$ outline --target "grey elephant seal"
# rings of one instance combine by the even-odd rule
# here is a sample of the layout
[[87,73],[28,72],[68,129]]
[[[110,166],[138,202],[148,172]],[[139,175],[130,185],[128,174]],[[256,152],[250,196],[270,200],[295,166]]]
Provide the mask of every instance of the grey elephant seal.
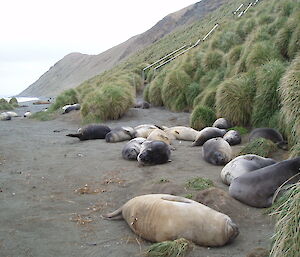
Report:
[[133,139],[134,137],[134,129],[131,127],[117,127],[119,128],[112,129],[105,137],[106,142],[111,143],[119,142]]
[[173,135],[175,139],[179,140],[188,141],[195,141],[199,133],[199,131],[193,129],[193,128],[182,126],[175,126],[177,127],[172,127],[164,129],[164,131],[168,134],[169,134]]
[[284,150],[288,150],[286,149],[288,148],[287,141],[284,140],[283,137],[280,132],[275,129],[271,128],[257,128],[252,131],[251,132],[249,136],[249,141],[251,141],[255,139],[260,137],[271,140],[273,142],[280,148]]
[[241,136],[239,132],[235,130],[229,130],[223,137],[224,140],[228,142],[231,146],[234,145],[240,144],[241,142]]
[[104,139],[107,133],[108,133],[112,130],[107,126],[98,124],[92,124],[82,128],[78,129],[77,133],[73,134],[67,134],[66,136],[79,138],[80,141],[86,140],[99,139]]
[[150,103],[144,100],[139,100],[141,101],[137,101],[135,104],[134,108],[149,109],[151,105],[150,104]]
[[28,111],[24,113],[23,117],[29,117],[33,114],[29,111]]
[[266,158],[256,155],[252,154],[248,154],[246,155],[242,155],[235,158],[225,165],[220,174],[222,182],[226,184],[226,185],[230,185],[233,179],[234,179],[242,175],[255,170],[271,165],[276,163],[276,161],[270,158]]
[[70,112],[74,110],[80,110],[81,107],[80,104],[76,103],[78,104],[68,105],[67,105],[63,107],[62,106],[63,112],[62,114],[65,114]]
[[232,126],[231,122],[224,118],[220,118],[218,119],[214,122],[212,126],[215,127],[219,128],[220,129],[228,129],[232,127]]
[[0,115],[0,120],[2,121],[11,120],[11,116],[6,113],[7,112],[2,112]]
[[146,141],[146,139],[141,137],[139,137],[131,140],[123,147],[122,152],[122,157],[127,160],[137,160],[137,157],[140,152],[142,144]]
[[[236,199],[250,206],[261,208],[270,207],[272,204],[272,199],[275,192],[281,185],[294,176],[299,173],[300,165],[300,157],[293,159],[282,161],[251,172],[243,175],[234,179],[231,183],[229,190],[229,194]],[[298,181],[300,176],[299,175],[292,179],[287,183],[294,183]]]
[[164,142],[162,141],[148,141],[148,140],[143,143],[139,154],[137,158],[139,164],[144,165],[153,165],[167,163],[170,159],[171,152],[170,150],[170,146]]
[[204,143],[202,150],[202,155],[205,161],[215,165],[224,165],[229,162],[232,158],[232,150],[228,142],[226,142],[223,138],[219,137],[218,138],[214,138],[210,139]]
[[208,140],[212,138],[221,137],[222,137],[226,134],[226,130],[225,129],[221,129],[213,127],[206,127],[199,132],[197,137],[195,141],[193,142],[192,146],[201,146]]
[[150,194],[136,197],[130,200],[120,208],[113,212],[102,216],[110,219],[123,218],[127,223],[133,232],[145,239],[154,242],[160,242],[170,240],[174,240],[182,237],[195,243],[202,246],[222,246],[236,238],[239,233],[238,228],[227,215],[223,214],[195,201],[182,197],[165,194]]

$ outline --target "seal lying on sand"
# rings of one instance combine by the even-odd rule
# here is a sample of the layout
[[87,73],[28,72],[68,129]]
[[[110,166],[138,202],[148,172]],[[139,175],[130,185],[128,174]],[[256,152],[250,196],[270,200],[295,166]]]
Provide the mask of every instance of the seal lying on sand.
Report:
[[127,143],[126,144],[123,148],[122,153],[122,157],[127,160],[137,160],[137,157],[140,152],[142,144],[146,141],[146,139],[141,137],[139,137],[131,140]]
[[154,242],[160,242],[168,240],[174,240],[182,237],[195,243],[202,246],[222,246],[231,241],[239,234],[238,228],[227,215],[216,211],[202,204],[186,198],[164,194],[150,194],[136,197],[130,200],[117,210],[102,216],[108,218],[124,218],[133,232],[145,239]]
[[4,121],[5,120],[11,120],[11,116],[6,113],[7,112],[2,112],[0,115],[0,120]]
[[161,128],[157,126],[152,124],[143,124],[135,127],[134,128],[135,132],[134,133],[134,137],[140,137],[147,138],[153,130],[158,129],[156,128]]
[[135,103],[134,109],[135,108],[149,109],[150,107],[151,106],[149,102],[142,100],[138,101]]
[[133,138],[134,138],[134,129],[131,127],[120,127],[113,129],[108,133],[107,134],[105,138],[106,142],[112,143],[119,142],[123,141],[130,140]]
[[[269,207],[272,205],[272,199],[274,194],[279,187],[288,180],[294,176],[299,173],[300,165],[300,157],[293,159],[282,161],[251,172],[243,175],[234,179],[231,183],[229,190],[229,194],[236,199],[246,204],[251,206],[260,208]],[[289,181],[288,183],[294,183],[299,180],[300,174]]]
[[257,128],[252,131],[251,132],[249,136],[249,141],[251,141],[255,139],[260,137],[271,140],[273,142],[280,148],[284,150],[287,150],[288,148],[287,141],[284,140],[283,137],[280,132],[275,129],[271,128]]
[[235,130],[229,130],[223,137],[223,139],[229,143],[231,145],[236,145],[241,143],[241,136],[239,132]]
[[67,134],[66,136],[72,137],[76,137],[80,139],[80,141],[86,140],[99,139],[104,139],[107,133],[109,133],[111,130],[108,126],[96,124],[92,124],[82,128],[78,129],[78,132],[75,134]]
[[71,105],[67,105],[63,107],[62,106],[63,112],[62,114],[65,114],[70,112],[74,110],[80,110],[81,107],[80,104],[75,104]]
[[173,127],[164,129],[164,130],[167,134],[171,134],[178,140],[191,141],[195,141],[199,133],[199,131],[193,129],[193,128],[182,126],[175,126],[177,127]]
[[148,141],[148,140],[143,143],[139,154],[137,158],[138,162],[143,165],[149,165],[162,164],[167,162],[170,160],[171,150],[170,152],[170,147],[169,145],[162,141]]
[[226,185],[230,185],[233,179],[249,172],[268,166],[276,163],[276,161],[270,158],[266,158],[256,155],[252,154],[248,154],[246,155],[242,155],[235,158],[225,165],[221,172],[221,179]]
[[223,138],[219,137],[218,138],[214,138],[210,139],[204,143],[202,150],[202,153],[204,160],[212,164],[217,165],[223,165],[229,162],[232,158],[232,150],[229,144]]
[[218,119],[214,122],[212,126],[215,127],[216,127],[220,129],[228,129],[232,127],[231,123],[228,120],[224,118],[220,118]]
[[175,137],[171,134],[169,134],[162,130],[157,128],[152,131],[147,138],[148,141],[162,141],[169,145],[171,144],[173,139],[175,139]]
[[226,134],[226,130],[225,129],[221,129],[213,127],[207,127],[198,132],[198,135],[196,139],[193,143],[192,146],[201,146],[208,140],[212,138],[221,137],[222,137]]

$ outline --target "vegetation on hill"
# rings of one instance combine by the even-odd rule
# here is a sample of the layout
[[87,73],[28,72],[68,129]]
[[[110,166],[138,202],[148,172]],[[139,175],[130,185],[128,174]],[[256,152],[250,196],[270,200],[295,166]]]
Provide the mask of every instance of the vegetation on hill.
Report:
[[4,98],[1,98],[0,101],[0,111],[7,111],[12,110],[17,107],[18,107],[18,102],[16,98],[14,97],[10,99],[8,103]]

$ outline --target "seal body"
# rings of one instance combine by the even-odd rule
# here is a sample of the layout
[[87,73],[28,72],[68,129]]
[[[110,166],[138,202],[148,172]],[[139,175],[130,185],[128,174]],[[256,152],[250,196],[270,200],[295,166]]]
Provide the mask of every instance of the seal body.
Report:
[[222,137],[226,134],[226,130],[225,129],[221,129],[214,127],[206,127],[199,132],[197,137],[195,141],[193,142],[193,146],[201,146],[208,140],[212,138],[221,137]]
[[119,128],[112,129],[105,137],[106,142],[112,143],[124,141],[129,140],[133,138],[134,138],[134,129],[131,127],[117,127]]
[[140,152],[142,144],[146,141],[146,139],[141,137],[139,137],[131,140],[123,147],[122,152],[122,157],[127,160],[137,160],[137,157]]
[[67,134],[66,136],[72,137],[76,137],[80,139],[81,141],[85,140],[100,139],[104,139],[106,136],[111,130],[108,126],[97,124],[92,124],[82,128],[81,128],[74,134]]
[[[255,207],[261,208],[270,207],[272,204],[272,199],[275,192],[281,185],[294,176],[299,173],[300,165],[300,157],[291,159],[279,162],[251,172],[243,175],[234,179],[231,183],[229,190],[229,194],[236,199],[248,205]],[[298,181],[300,176],[299,175],[289,181],[288,183],[294,183]]]
[[7,120],[11,120],[11,116],[6,113],[7,112],[2,112],[0,115],[0,120],[4,121]]
[[229,130],[223,137],[223,139],[229,143],[231,145],[236,145],[241,143],[241,136],[239,132],[235,130]]
[[175,126],[177,127],[173,127],[164,129],[164,130],[167,134],[171,134],[172,135],[178,140],[191,141],[195,141],[199,133],[199,131],[193,129],[193,128],[182,126]]
[[171,134],[166,133],[166,132],[160,129],[156,128],[151,132],[147,138],[148,141],[162,141],[169,145],[171,144],[173,139],[175,139],[175,137]]
[[80,104],[76,103],[78,104],[69,105],[65,105],[67,106],[62,107],[63,111],[63,115],[64,114],[68,113],[74,110],[80,110],[81,107]]
[[287,141],[284,140],[283,137],[280,132],[275,129],[271,128],[257,128],[252,131],[251,132],[249,136],[249,141],[251,141],[255,139],[260,137],[271,140],[273,142],[279,147],[283,149],[283,150],[287,150],[288,146],[287,145]]
[[29,117],[33,114],[29,111],[28,111],[24,113],[24,117]]
[[11,117],[18,117],[19,116],[16,112],[10,111],[8,111],[5,113]]
[[144,100],[140,100],[139,102],[138,100],[135,104],[134,108],[136,108],[149,109],[151,105],[150,104],[150,103]]
[[202,155],[205,161],[215,165],[224,165],[229,162],[232,158],[232,150],[229,144],[223,138],[219,137],[218,138],[214,138],[210,139],[204,143],[202,150]]
[[266,158],[256,155],[252,154],[248,154],[246,155],[242,155],[235,158],[225,165],[220,174],[221,175],[221,179],[226,185],[230,185],[233,179],[234,179],[242,175],[255,170],[271,165],[276,163],[276,161],[270,158]]
[[120,208],[114,212],[103,216],[108,218],[121,217],[128,223],[133,232],[145,239],[154,242],[159,242],[184,238],[202,246],[220,246],[224,245],[235,238],[238,234],[238,228],[227,215],[216,211],[204,205],[189,199],[181,197],[165,194],[150,194],[136,197],[130,200]]
[[218,119],[214,122],[212,126],[215,127],[216,127],[220,129],[228,129],[232,127],[231,121],[230,123],[227,119],[223,118],[220,118]]
[[149,165],[162,164],[168,162],[170,158],[171,153],[169,145],[162,141],[148,141],[148,140],[143,143],[139,154],[137,158],[138,162],[143,165]]
[[153,130],[157,129],[158,127],[156,125],[150,124],[144,124],[134,127],[134,137],[140,137],[147,138]]

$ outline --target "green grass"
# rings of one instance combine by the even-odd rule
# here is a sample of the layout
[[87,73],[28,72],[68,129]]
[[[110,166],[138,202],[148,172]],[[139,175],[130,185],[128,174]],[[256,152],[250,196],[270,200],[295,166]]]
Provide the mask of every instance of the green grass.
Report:
[[186,182],[186,187],[190,189],[199,190],[204,190],[213,186],[214,185],[212,181],[209,179],[204,178],[200,177],[196,177],[191,179]]
[[205,71],[208,71],[217,69],[222,65],[223,59],[223,55],[221,51],[215,50],[210,50],[212,51],[208,51],[205,55],[202,62],[202,66],[204,67]]
[[145,256],[150,257],[183,257],[193,248],[193,244],[189,241],[183,238],[182,238],[171,241],[166,241],[158,243],[156,243],[152,245],[146,250],[145,255]]
[[261,138],[256,138],[256,139],[248,143],[243,147],[239,153],[239,155],[254,154],[264,157],[270,157],[272,153],[276,151],[277,150],[277,146],[271,141],[267,139]]
[[17,99],[14,97],[13,97],[9,100],[9,104],[14,108],[18,107],[19,106],[18,103]]
[[1,98],[0,101],[0,111],[4,111],[5,110],[7,111],[12,110],[14,109],[13,105],[9,103],[3,98]]
[[274,210],[272,214],[276,217],[275,232],[272,238],[273,242],[270,257],[298,257],[300,250],[300,235],[299,231],[300,209],[300,182],[290,185],[286,188],[287,190],[277,203],[275,203]]
[[33,113],[29,118],[31,119],[35,119],[41,121],[49,121],[55,119],[59,114],[58,110],[56,111],[54,111],[50,112],[49,110],[45,112],[43,111]]
[[241,134],[239,135],[244,135],[248,133],[249,132],[247,128],[243,127],[236,126],[236,127],[229,128],[229,130],[234,130],[239,132]]
[[56,98],[54,103],[50,106],[49,111],[51,112],[57,110],[62,107],[69,104],[73,104],[78,103],[78,99],[77,94],[75,89],[69,89],[65,91]]
[[190,126],[195,129],[198,130],[200,130],[206,127],[211,126],[216,119],[216,116],[214,111],[210,108],[199,104],[199,105],[196,106],[193,111],[190,118]]

